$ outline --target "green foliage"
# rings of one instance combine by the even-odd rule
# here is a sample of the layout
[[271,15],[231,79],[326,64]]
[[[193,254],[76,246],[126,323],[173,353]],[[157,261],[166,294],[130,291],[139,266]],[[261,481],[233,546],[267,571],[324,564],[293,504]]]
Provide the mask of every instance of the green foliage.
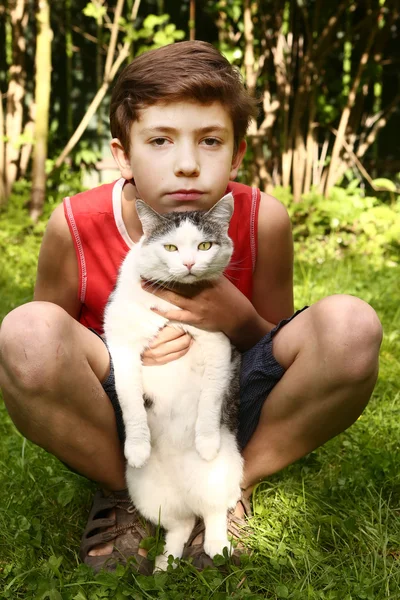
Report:
[[387,191],[394,192],[396,191],[396,186],[394,182],[388,179],[384,178],[380,178],[373,180],[374,187],[375,186],[379,188],[386,189]]
[[299,260],[315,260],[320,263],[330,258],[361,254],[369,257],[374,264],[397,264],[400,260],[400,196],[390,205],[381,203],[377,197],[362,196],[355,179],[347,188],[334,187],[329,198],[324,198],[315,190],[303,196],[301,202],[295,204],[289,190],[282,188],[275,188],[274,193],[287,207],[292,223],[296,249]]
[[140,42],[137,51],[138,55],[148,50],[153,49],[181,40],[185,37],[185,32],[177,29],[175,24],[170,22],[170,16],[167,14],[158,15],[150,14],[144,20],[140,29],[136,29],[134,25],[125,24],[127,33],[125,38],[133,42]]
[[95,2],[91,1],[93,2],[89,2],[83,10],[83,15],[94,18],[97,22],[101,22],[107,13],[107,9],[104,5],[103,7],[99,2]]
[[[115,573],[95,574],[78,560],[77,554],[95,486],[69,470],[52,456],[24,439],[15,429],[0,400],[0,597],[5,600],[189,600],[254,600],[286,598],[293,600],[398,600],[400,585],[400,521],[398,517],[400,502],[399,444],[400,432],[400,397],[398,387],[400,376],[400,317],[398,287],[398,267],[387,266],[386,250],[382,251],[380,263],[376,266],[375,255],[351,252],[349,248],[324,254],[321,248],[342,231],[346,223],[373,215],[372,222],[378,227],[395,209],[376,200],[354,199],[347,208],[336,205],[335,214],[326,206],[318,212],[316,199],[308,199],[316,234],[312,235],[303,228],[296,234],[295,297],[297,307],[313,303],[331,293],[348,293],[361,297],[375,308],[383,324],[385,334],[382,348],[380,377],[372,400],[364,413],[350,429],[298,462],[258,485],[253,496],[253,533],[247,542],[252,554],[235,567],[222,556],[215,561],[221,567],[199,572],[189,563],[183,562],[164,573],[148,577],[137,575],[132,567],[119,567]],[[0,319],[13,308],[31,299],[38,251],[46,219],[33,228],[24,209],[28,190],[27,183],[20,182],[7,212],[0,213]],[[291,206],[289,192],[280,189],[280,195],[301,225],[297,206]],[[160,539],[158,535],[145,541],[144,545],[153,553]],[[335,218],[341,223],[335,229],[330,222]],[[314,257],[325,256],[322,266]]]
[[33,226],[26,209],[27,198],[29,198],[29,184],[25,181],[19,181],[16,185],[6,211],[0,212],[0,287],[1,291],[0,320],[12,309],[31,300],[32,296],[38,254],[43,232],[43,221]]

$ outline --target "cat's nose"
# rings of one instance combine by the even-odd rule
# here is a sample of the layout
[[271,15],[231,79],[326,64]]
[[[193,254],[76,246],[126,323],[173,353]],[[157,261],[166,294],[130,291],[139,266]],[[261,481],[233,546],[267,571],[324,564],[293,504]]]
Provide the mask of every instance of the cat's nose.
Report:
[[189,271],[190,271],[192,267],[193,267],[195,263],[193,262],[184,262],[183,264],[187,267]]

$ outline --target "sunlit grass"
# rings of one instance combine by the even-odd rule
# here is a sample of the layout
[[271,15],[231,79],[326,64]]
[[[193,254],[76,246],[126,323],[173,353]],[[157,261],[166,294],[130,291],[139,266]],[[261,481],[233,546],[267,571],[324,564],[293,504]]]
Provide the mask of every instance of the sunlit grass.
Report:
[[[169,573],[151,577],[136,576],[129,570],[95,576],[77,560],[79,543],[95,486],[71,472],[54,458],[25,440],[15,430],[2,404],[0,408],[0,598],[23,599],[77,600],[158,598],[165,599],[238,599],[275,598],[344,600],[363,599],[400,599],[400,322],[399,267],[371,268],[367,260],[361,258],[312,264],[296,262],[295,295],[297,309],[332,293],[350,293],[365,299],[376,309],[384,325],[385,337],[382,348],[380,377],[373,398],[363,415],[350,429],[310,455],[259,485],[254,494],[254,534],[248,542],[253,554],[240,567],[226,566],[225,571],[207,571],[199,573],[189,565],[182,565]],[[5,241],[0,257],[0,317],[30,297],[34,279],[34,270],[40,236],[16,235],[13,247]]]

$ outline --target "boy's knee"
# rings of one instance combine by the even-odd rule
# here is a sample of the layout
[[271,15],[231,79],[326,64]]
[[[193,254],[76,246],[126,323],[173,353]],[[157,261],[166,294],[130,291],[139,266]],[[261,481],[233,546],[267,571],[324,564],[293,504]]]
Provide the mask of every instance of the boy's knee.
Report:
[[315,322],[319,341],[323,344],[324,356],[329,356],[332,366],[338,365],[342,377],[353,382],[364,381],[377,373],[379,352],[382,339],[382,326],[376,313],[371,306],[359,298],[347,295],[337,295],[326,298],[318,303]]
[[11,384],[24,391],[40,391],[44,384],[45,379],[48,386],[48,377],[55,372],[60,363],[57,359],[63,351],[63,339],[67,338],[67,330],[70,317],[62,308],[54,304],[46,302],[33,302],[14,309],[4,318],[0,330],[0,387],[4,388]]

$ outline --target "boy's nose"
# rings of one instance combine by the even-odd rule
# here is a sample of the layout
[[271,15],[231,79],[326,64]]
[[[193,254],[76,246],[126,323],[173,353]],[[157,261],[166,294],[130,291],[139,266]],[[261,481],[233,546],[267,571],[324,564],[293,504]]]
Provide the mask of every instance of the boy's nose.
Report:
[[180,154],[176,157],[174,173],[178,176],[189,176],[193,177],[198,175],[200,170],[197,158],[196,158],[195,154],[187,150],[179,153]]

